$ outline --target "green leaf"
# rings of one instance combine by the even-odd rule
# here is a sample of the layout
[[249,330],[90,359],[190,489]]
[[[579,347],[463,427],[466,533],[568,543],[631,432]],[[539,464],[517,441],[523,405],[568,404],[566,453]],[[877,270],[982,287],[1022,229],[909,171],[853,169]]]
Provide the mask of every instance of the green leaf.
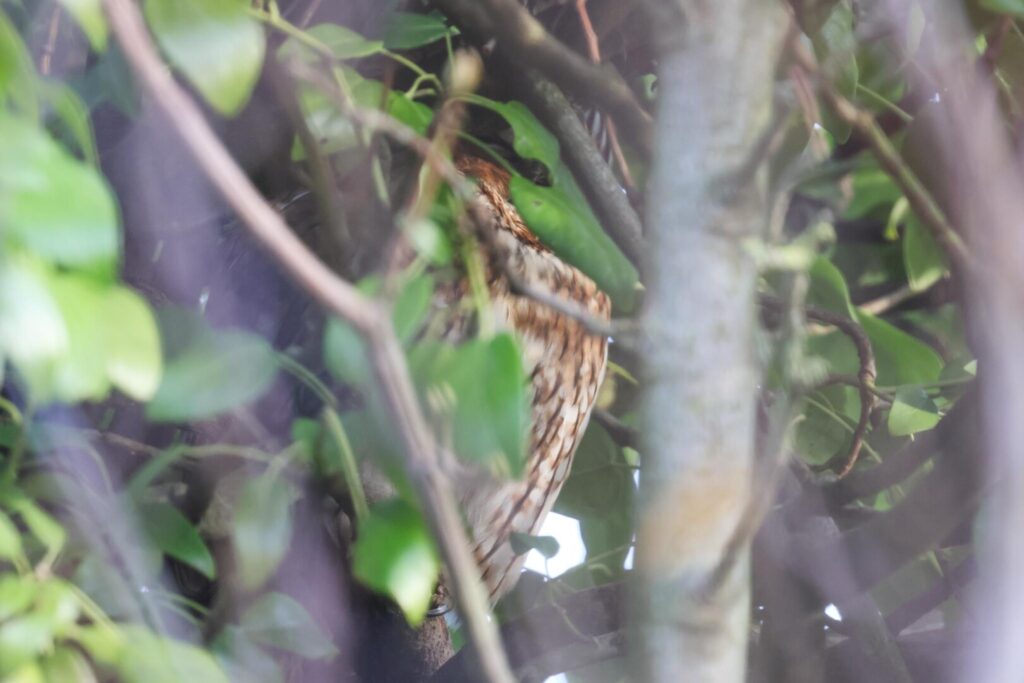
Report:
[[440,567],[439,560],[431,538],[418,511],[402,500],[392,500],[373,507],[370,516],[362,525],[354,547],[353,571],[356,578],[369,587],[392,598],[402,610],[408,622],[415,626],[421,622],[430,604]]
[[411,356],[410,363],[433,413],[450,431],[456,452],[462,457],[489,466],[497,476],[518,476],[522,471],[528,428],[529,408],[520,350],[514,338],[508,334],[499,334],[489,340],[474,340],[456,347],[440,344],[422,344]]
[[159,388],[145,410],[150,420],[179,422],[204,419],[246,404],[262,395],[272,381],[278,368],[274,349],[260,336],[238,330],[213,330],[196,314],[180,309],[163,309],[159,314],[161,331],[165,344],[164,372]]
[[0,261],[0,351],[10,359],[28,382],[34,400],[43,402],[52,396],[51,365],[55,359],[67,353],[70,343],[69,336],[61,311],[49,290],[49,275],[44,265],[32,259],[24,258],[10,258]]
[[[363,57],[379,53],[383,48],[383,42],[379,40],[370,40],[348,28],[337,24],[319,24],[307,30],[307,34],[328,49],[335,58],[342,60]],[[304,58],[308,61],[316,58],[316,51],[298,38],[291,37],[280,48],[278,53],[280,57],[286,59],[294,57]]]
[[96,169],[74,158],[36,125],[0,114],[0,138],[5,142],[0,148],[0,222],[4,227],[2,241],[9,248],[21,247],[61,265],[86,268],[110,278],[115,269],[120,239],[116,205],[108,185]]
[[162,48],[173,65],[177,67],[215,109],[228,117],[236,114],[248,100],[261,70],[265,48],[265,37],[262,26],[248,13],[246,0],[145,0],[145,15]]
[[4,621],[17,614],[24,612],[34,602],[39,585],[33,577],[6,572],[0,575],[0,621]]
[[158,636],[140,627],[128,626],[123,628],[126,638],[126,642],[117,665],[118,672],[126,683],[228,683],[228,678],[212,656],[201,648],[162,636]]
[[285,683],[285,678],[273,656],[257,644],[238,627],[233,625],[228,625],[221,630],[210,646],[210,650],[215,656],[232,681],[245,681],[253,683]]
[[434,289],[434,280],[429,274],[423,274],[408,281],[403,287],[394,304],[392,315],[395,332],[401,342],[406,343],[411,339],[419,329],[430,307]]
[[106,375],[115,386],[134,399],[144,401],[152,398],[159,386],[163,370],[160,340],[156,322],[147,302],[131,290],[120,286],[111,288],[105,293],[102,318],[106,331]]
[[153,545],[167,555],[187,564],[211,580],[217,577],[214,560],[199,533],[189,520],[174,507],[166,503],[156,503],[139,507],[139,518],[142,526]]
[[403,93],[396,91],[391,91],[388,97],[387,110],[390,115],[408,126],[422,136],[426,136],[434,114],[432,109],[422,103],[410,99]]
[[527,225],[544,243],[568,262],[587,274],[611,299],[615,310],[621,314],[632,312],[636,302],[637,271],[605,233],[585,202],[578,199],[560,187],[541,187],[520,176],[511,177],[509,187],[510,197]]
[[80,600],[70,585],[61,578],[53,578],[42,583],[36,594],[35,606],[33,612],[45,619],[52,633],[58,636],[65,636],[72,630],[80,615],[81,609]]
[[96,148],[90,121],[89,109],[74,90],[62,84],[48,82],[41,93],[52,110],[51,119],[58,124],[58,138],[67,137],[88,164],[94,167],[99,168],[99,157]]
[[845,279],[841,271],[826,258],[822,256],[817,256],[809,269],[810,283],[807,298],[808,304],[848,318],[853,319],[854,311]]
[[106,48],[108,33],[102,7],[101,0],[59,0],[66,10],[72,15],[87,37],[93,49],[97,52],[103,52]]
[[303,606],[291,597],[281,593],[273,592],[265,595],[255,603],[240,617],[239,624],[241,631],[254,641],[266,645],[310,659],[325,659],[334,657],[339,651]]
[[42,614],[30,613],[25,615],[13,618],[0,625],[0,675],[11,672],[19,666],[53,647],[53,633],[47,620]]
[[448,265],[452,259],[452,247],[448,238],[436,222],[428,218],[423,218],[407,226],[406,235],[410,243],[416,250],[418,254],[436,265]]
[[52,516],[26,497],[18,497],[11,503],[10,507],[19,514],[31,533],[47,550],[49,554],[55,555],[63,548],[67,538],[66,530]]
[[12,521],[0,510],[0,560],[13,560],[22,557],[23,552],[20,533]]
[[418,14],[403,12],[392,12],[387,21],[384,36],[384,46],[392,50],[405,50],[429,44],[441,39],[447,34],[449,30],[443,16],[437,12],[432,12],[428,14]]
[[911,215],[905,226],[903,238],[903,256],[908,279],[911,289],[919,292],[925,290],[946,275],[949,269],[949,263],[943,250],[936,242],[930,231],[920,221],[916,215]]
[[546,129],[543,125],[525,105],[518,101],[500,102],[477,95],[469,95],[464,98],[472,104],[486,108],[502,116],[511,127],[514,135],[513,148],[520,157],[539,161],[545,165],[550,173],[554,173],[560,164],[559,145],[557,138]]
[[888,416],[887,424],[890,433],[895,436],[905,436],[929,430],[936,426],[941,418],[938,408],[935,403],[920,386],[901,387],[897,392]]
[[40,662],[44,681],[65,681],[79,683],[95,683],[99,680],[86,659],[79,651],[66,647],[58,647],[55,651]]
[[329,372],[338,380],[356,385],[365,385],[371,380],[371,373],[362,336],[348,323],[336,318],[331,318],[326,324],[323,344],[324,362]]
[[512,532],[509,539],[512,550],[517,555],[522,555],[532,550],[536,550],[544,557],[549,559],[555,556],[559,551],[560,547],[558,542],[553,536],[538,536],[517,532]]
[[881,207],[889,207],[901,197],[902,193],[889,176],[873,162],[868,162],[856,170],[852,175],[853,189],[853,195],[842,216],[848,221],[865,217]]
[[634,469],[630,467],[623,451],[600,424],[591,421],[581,441],[568,478],[555,504],[555,511],[578,519],[588,558],[601,557],[598,562],[589,566],[587,577],[604,582],[622,574],[624,561],[634,532],[631,514],[635,494]]
[[55,398],[69,402],[102,398],[108,393],[110,385],[106,369],[106,337],[113,332],[107,328],[103,317],[104,297],[104,288],[87,278],[78,276],[57,274],[50,279],[50,291],[59,308],[63,317],[69,340],[67,353],[55,359],[53,366],[53,389]]
[[852,427],[859,415],[859,398],[855,388],[846,386],[831,386],[815,392],[808,397],[802,418],[796,425],[795,438],[795,449],[807,463],[817,466],[823,465],[840,453],[845,452],[852,437]]
[[[819,31],[814,33],[814,41],[815,50],[821,62],[826,65],[828,78],[842,94],[851,99],[856,93],[859,71],[856,56],[857,45],[854,33],[855,18],[853,9],[849,0],[841,0],[836,2],[832,11]],[[851,132],[850,126],[826,110],[824,127],[831,132],[839,143],[846,142]]]
[[936,381],[944,365],[942,358],[928,345],[877,317],[858,311],[857,319],[869,337],[874,351],[877,369],[877,384],[885,386],[893,386],[930,383]]
[[240,583],[247,590],[255,590],[273,575],[284,556],[290,543],[292,530],[291,505],[296,495],[293,486],[286,480],[275,477],[265,476],[245,481],[235,507],[232,532]]
[[10,21],[6,13],[0,11],[0,99],[10,100],[15,109],[32,119],[38,118],[38,103],[36,99],[37,84],[34,65],[31,57],[15,26]]

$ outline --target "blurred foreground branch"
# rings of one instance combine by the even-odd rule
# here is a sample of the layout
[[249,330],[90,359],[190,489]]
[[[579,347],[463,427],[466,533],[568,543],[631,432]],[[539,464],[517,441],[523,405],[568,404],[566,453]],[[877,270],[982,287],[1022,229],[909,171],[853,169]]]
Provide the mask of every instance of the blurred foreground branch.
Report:
[[207,124],[196,105],[172,79],[153,46],[136,5],[129,0],[104,0],[104,6],[112,29],[137,77],[212,183],[258,241],[271,252],[281,265],[309,294],[331,312],[346,319],[365,337],[374,371],[405,452],[407,473],[422,501],[424,514],[436,537],[449,573],[448,585],[465,620],[468,638],[474,647],[487,681],[513,681],[465,535],[452,491],[437,462],[437,447],[419,408],[403,355],[386,311],[329,270],[301,242],[251,184]]
[[757,266],[743,246],[744,239],[761,234],[768,212],[762,173],[735,192],[716,194],[716,179],[730,177],[745,166],[771,116],[774,68],[787,26],[785,12],[771,3],[736,0],[706,3],[667,1],[651,2],[659,50],[659,105],[656,129],[659,146],[653,162],[649,196],[648,308],[643,322],[649,341],[644,433],[646,438],[637,531],[638,586],[634,618],[634,663],[647,681],[676,681],[684,670],[693,681],[740,681],[744,679],[749,612],[749,543],[736,550],[733,561],[711,582],[750,503],[758,374],[754,359]]

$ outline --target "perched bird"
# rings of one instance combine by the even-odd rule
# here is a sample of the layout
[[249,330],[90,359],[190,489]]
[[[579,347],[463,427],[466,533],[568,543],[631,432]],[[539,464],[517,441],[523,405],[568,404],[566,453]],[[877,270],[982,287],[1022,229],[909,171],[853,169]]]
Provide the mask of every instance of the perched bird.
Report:
[[473,550],[493,602],[513,588],[526,558],[511,548],[511,533],[536,534],[566,480],[577,447],[590,417],[607,364],[607,338],[588,332],[581,323],[533,299],[518,293],[508,275],[516,282],[576,304],[596,319],[609,320],[611,301],[588,276],[561,260],[531,232],[508,197],[509,173],[491,161],[472,156],[460,156],[456,162],[460,171],[475,181],[488,221],[477,229],[491,232],[481,240],[490,299],[497,327],[516,333],[521,345],[524,369],[529,377],[532,393],[532,421],[523,479],[489,479],[458,487],[473,537]]

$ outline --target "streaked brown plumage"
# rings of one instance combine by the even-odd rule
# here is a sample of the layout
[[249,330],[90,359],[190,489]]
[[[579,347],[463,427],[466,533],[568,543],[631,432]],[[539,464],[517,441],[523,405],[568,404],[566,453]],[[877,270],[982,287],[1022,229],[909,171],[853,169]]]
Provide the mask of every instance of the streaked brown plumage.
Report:
[[475,157],[462,157],[456,162],[462,172],[476,181],[492,222],[483,228],[494,230],[485,240],[485,267],[496,326],[516,332],[523,349],[524,367],[532,383],[532,425],[523,480],[476,479],[457,483],[474,537],[474,552],[493,601],[499,598],[514,586],[526,557],[513,552],[508,539],[512,532],[536,534],[566,480],[575,451],[586,427],[606,368],[607,339],[588,333],[581,324],[534,300],[511,292],[505,269],[530,286],[576,303],[594,316],[607,321],[610,315],[611,302],[592,280],[548,250],[526,226],[508,197],[509,174],[497,165]]

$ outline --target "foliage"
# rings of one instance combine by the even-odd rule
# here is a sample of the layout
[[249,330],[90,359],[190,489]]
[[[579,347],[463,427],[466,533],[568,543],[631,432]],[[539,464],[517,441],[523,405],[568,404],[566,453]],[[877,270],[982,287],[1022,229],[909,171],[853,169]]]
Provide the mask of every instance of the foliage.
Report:
[[[411,625],[424,620],[441,569],[437,551],[405,473],[362,337],[346,322],[332,318],[295,346],[282,345],[268,332],[213,323],[200,311],[144,295],[122,276],[134,226],[125,224],[112,178],[106,178],[90,123],[113,108],[134,116],[132,86],[108,75],[122,62],[96,0],[61,0],[90,46],[89,66],[72,85],[40,73],[26,40],[38,18],[0,2],[0,472],[0,680],[233,680],[255,675],[283,681],[282,652],[304,660],[328,661],[343,649],[307,602],[279,590],[275,580],[297,541],[298,506],[325,491],[337,499],[364,499],[355,471],[368,464],[384,472],[397,495],[362,512],[351,556],[353,577],[395,601]],[[454,346],[436,326],[434,293],[455,281],[467,250],[458,201],[418,164],[410,177],[426,203],[402,202],[399,154],[354,114],[357,109],[380,110],[420,135],[433,135],[445,86],[443,67],[427,57],[448,52],[460,33],[440,15],[390,12],[380,28],[363,30],[326,21],[304,30],[273,4],[226,0],[145,0],[145,16],[167,62],[226,126],[242,119],[269,70],[323,72],[326,83],[296,77],[288,156],[313,193],[324,194],[318,164],[325,162],[340,197],[327,238],[358,243],[372,207],[407,235],[416,252],[407,263],[360,275],[359,288],[388,304],[422,407],[438,437],[466,464],[500,477],[521,477],[529,441],[529,398],[519,339],[477,320],[474,339]],[[863,400],[855,381],[865,364],[852,338],[839,327],[811,320],[806,343],[769,324],[765,334],[766,395],[794,395],[792,450],[812,476],[827,479],[862,438],[861,470],[885,461],[942,424],[976,374],[961,307],[939,296],[952,279],[950,260],[898,185],[841,119],[817,102],[794,108],[783,123],[784,144],[769,160],[772,187],[793,197],[780,243],[750,245],[765,266],[760,288],[766,296],[830,313],[864,333],[878,369],[867,388],[878,401],[872,421],[860,426]],[[457,99],[473,113],[496,115],[511,134],[511,201],[545,245],[592,277],[611,296],[617,317],[629,317],[642,303],[642,276],[608,236],[563,159],[558,141],[522,102],[461,93]],[[525,580],[509,601],[527,607],[627,576],[634,533],[631,512],[643,455],[594,422],[587,432],[556,511],[580,522],[585,561],[542,587]],[[822,2],[800,19],[828,80],[863,112],[893,120],[890,137],[936,197],[944,194],[914,136],[933,103],[904,110],[923,99],[908,78],[920,36],[905,35],[905,62],[865,37],[851,1]],[[943,579],[950,565],[931,551],[873,588],[879,610],[887,616]],[[165,578],[171,565],[234,586],[248,607],[224,621],[210,620],[210,606],[180,593]],[[607,377],[600,405],[628,425],[636,422],[641,360],[613,344],[612,358],[626,368]],[[1014,24],[993,67],[1008,125],[1020,124],[1023,36]],[[275,400],[283,385],[315,397],[317,409],[289,417],[285,438],[252,439],[257,409]],[[881,514],[905,498],[913,477],[848,503],[858,513]],[[1020,16],[1021,3],[995,0],[970,6],[980,42],[1003,16]],[[515,551],[557,557],[560,542],[547,536],[516,535]],[[210,466],[209,500],[196,510],[188,473]],[[122,435],[115,426],[123,414],[134,416],[142,428]],[[520,171],[527,160],[542,165],[546,181]],[[788,300],[795,281],[807,285],[806,302]],[[817,240],[823,222],[834,239]],[[895,293],[911,304],[886,304]]]

